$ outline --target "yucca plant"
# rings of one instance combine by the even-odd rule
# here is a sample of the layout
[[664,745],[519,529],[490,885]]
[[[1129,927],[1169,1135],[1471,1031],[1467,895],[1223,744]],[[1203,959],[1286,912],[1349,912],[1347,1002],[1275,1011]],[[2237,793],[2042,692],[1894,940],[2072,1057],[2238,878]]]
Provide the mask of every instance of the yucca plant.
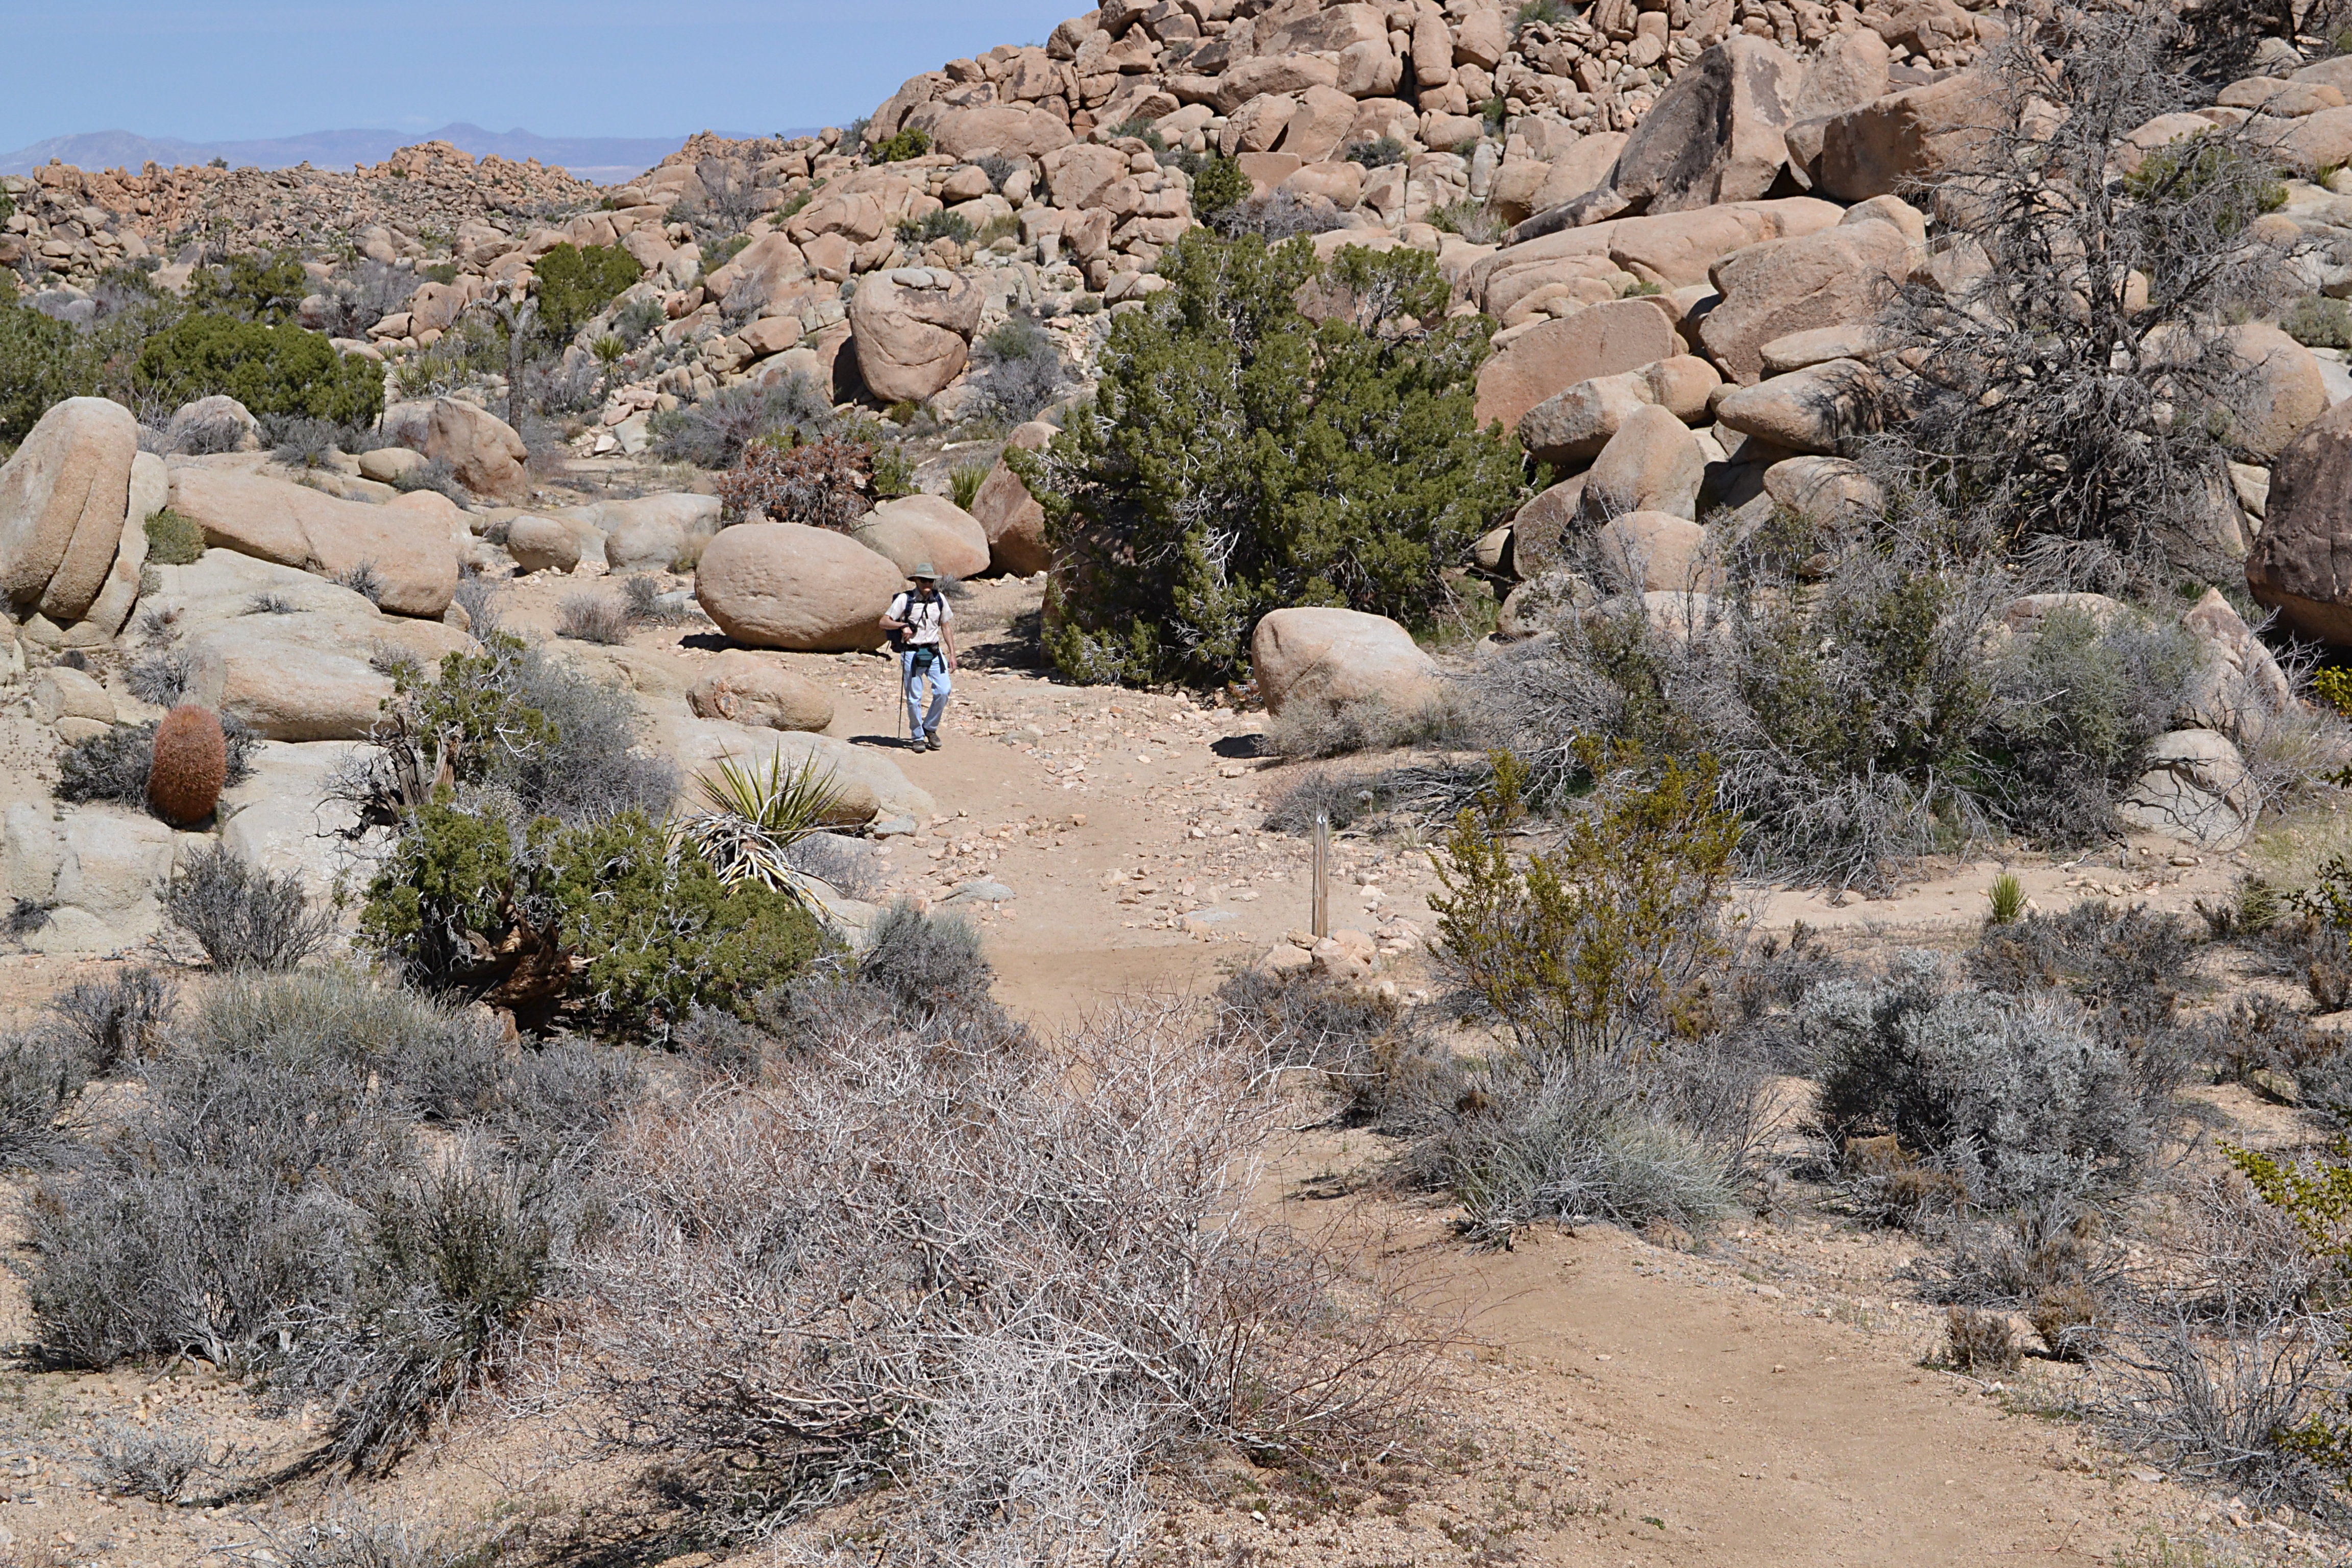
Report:
[[786,859],[790,847],[835,821],[843,795],[831,765],[821,766],[814,754],[789,767],[777,752],[762,765],[722,754],[714,772],[696,780],[705,806],[675,823],[677,832],[711,864],[724,885],[733,886],[749,879],[795,897],[814,912],[822,912],[810,886],[822,880],[791,866]]
[[2004,871],[1994,878],[1987,892],[1990,922],[1996,925],[2009,925],[2016,922],[2026,910],[2027,898],[2021,880],[2012,873]]
[[955,467],[950,473],[950,499],[959,509],[969,511],[991,470],[986,464],[971,464]]

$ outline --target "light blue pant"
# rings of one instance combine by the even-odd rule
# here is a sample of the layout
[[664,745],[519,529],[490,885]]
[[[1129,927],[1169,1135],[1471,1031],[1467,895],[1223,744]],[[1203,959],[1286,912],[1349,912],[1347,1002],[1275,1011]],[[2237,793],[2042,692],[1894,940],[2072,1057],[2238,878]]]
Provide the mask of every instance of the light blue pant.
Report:
[[[936,732],[952,689],[950,675],[943,656],[934,658],[927,674],[918,672],[913,650],[901,651],[902,684],[912,735]],[[924,706],[927,685],[929,707],[927,714]]]

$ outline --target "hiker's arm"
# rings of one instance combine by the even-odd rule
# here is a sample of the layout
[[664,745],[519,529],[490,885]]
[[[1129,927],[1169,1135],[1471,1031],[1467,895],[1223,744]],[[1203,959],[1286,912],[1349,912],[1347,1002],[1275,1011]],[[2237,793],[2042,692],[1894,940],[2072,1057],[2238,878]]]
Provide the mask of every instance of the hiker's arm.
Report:
[[947,669],[952,674],[958,668],[958,657],[955,644],[952,612],[950,611],[942,616],[940,626]]

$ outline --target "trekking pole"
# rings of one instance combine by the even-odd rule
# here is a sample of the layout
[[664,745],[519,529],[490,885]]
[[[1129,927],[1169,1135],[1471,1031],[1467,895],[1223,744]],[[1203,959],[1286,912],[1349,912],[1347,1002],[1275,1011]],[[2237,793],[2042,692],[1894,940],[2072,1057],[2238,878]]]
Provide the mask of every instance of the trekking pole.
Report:
[[1312,933],[1318,941],[1328,934],[1328,880],[1329,818],[1327,811],[1318,810],[1313,826],[1313,864],[1311,928]]

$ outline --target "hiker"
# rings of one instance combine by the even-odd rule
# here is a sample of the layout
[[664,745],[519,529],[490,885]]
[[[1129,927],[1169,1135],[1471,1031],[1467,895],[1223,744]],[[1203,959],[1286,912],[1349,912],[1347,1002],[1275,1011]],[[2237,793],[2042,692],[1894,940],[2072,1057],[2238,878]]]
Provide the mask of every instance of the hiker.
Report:
[[937,587],[937,573],[929,563],[920,563],[908,574],[912,586],[895,596],[880,623],[890,634],[901,665],[903,691],[910,729],[910,747],[918,752],[940,749],[940,723],[952,689],[950,678],[957,662],[952,629],[953,611]]

